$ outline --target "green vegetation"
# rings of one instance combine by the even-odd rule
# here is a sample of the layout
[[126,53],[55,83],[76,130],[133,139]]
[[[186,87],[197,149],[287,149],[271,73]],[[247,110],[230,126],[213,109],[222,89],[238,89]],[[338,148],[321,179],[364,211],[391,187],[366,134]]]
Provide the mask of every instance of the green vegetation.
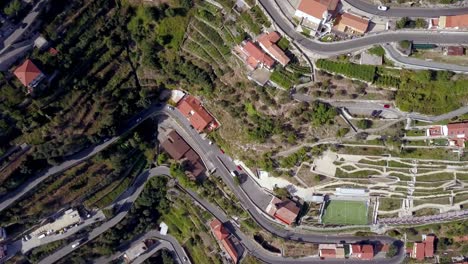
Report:
[[332,200],[326,203],[325,212],[322,218],[322,222],[325,224],[336,225],[363,225],[367,224],[367,207],[365,202],[355,201]]
[[12,17],[17,16],[21,9],[22,9],[22,5],[21,0],[13,0],[9,2],[9,3],[3,10],[6,15],[10,17]]
[[388,211],[395,210],[401,208],[402,201],[401,199],[385,198],[379,198],[379,208],[377,209],[384,211]]
[[27,258],[31,261],[35,263],[51,254],[66,244],[64,240],[58,240],[60,241],[55,241],[35,248],[31,250],[31,251],[27,253]]
[[295,153],[281,159],[280,162],[280,166],[283,168],[291,168],[306,160],[308,158],[307,154],[309,150],[305,147],[302,147],[299,151],[295,152]]
[[399,42],[399,46],[403,49],[407,49],[410,48],[411,44],[411,42],[407,40],[404,40]]
[[[146,184],[145,187],[125,218],[115,226],[96,239],[82,246],[73,252],[69,257],[71,262],[75,262],[81,259],[91,259],[112,254],[114,250],[126,242],[131,240],[137,236],[150,230],[158,228],[159,223],[162,216],[167,214],[172,207],[169,201],[166,197],[167,191],[167,186],[168,178],[161,176],[150,179]],[[174,231],[177,229],[170,229]]]
[[367,129],[371,127],[372,125],[372,120],[366,119],[361,119],[359,120],[358,120],[356,125],[357,125],[358,128],[363,129]]
[[406,135],[409,136],[424,136],[426,135],[426,131],[424,130],[408,130],[407,132],[406,130]]
[[385,50],[380,46],[376,46],[371,48],[367,51],[371,54],[378,56],[384,56],[385,54]]
[[316,63],[317,67],[324,70],[344,75],[351,78],[355,78],[363,80],[369,82],[373,82],[374,78],[375,78],[376,68],[375,66],[365,65],[361,65],[344,62],[339,62],[328,60],[323,59],[319,59]]
[[289,41],[287,38],[283,37],[278,41],[277,46],[278,44],[278,48],[279,47],[284,51],[286,51],[289,47],[290,42]]
[[454,173],[448,173],[443,172],[445,173],[437,173],[428,175],[418,176],[416,177],[416,181],[425,181],[429,182],[440,181],[444,181],[453,180],[454,178]]
[[378,175],[381,174],[377,172],[372,170],[362,170],[351,173],[346,172],[340,168],[337,168],[335,176],[341,178],[367,178],[372,175]]
[[346,128],[340,128],[337,132],[336,136],[342,138],[340,137],[344,137],[350,130],[351,129],[344,127]]
[[282,68],[278,68],[273,71],[273,72],[270,77],[270,81],[271,81],[282,87],[286,89],[289,89],[293,87],[293,85],[297,83],[300,76],[300,74],[294,73],[289,72]]

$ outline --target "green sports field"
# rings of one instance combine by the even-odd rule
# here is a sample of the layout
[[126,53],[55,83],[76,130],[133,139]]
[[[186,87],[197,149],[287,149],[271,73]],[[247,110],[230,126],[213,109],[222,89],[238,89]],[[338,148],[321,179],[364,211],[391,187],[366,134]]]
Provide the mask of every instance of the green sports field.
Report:
[[365,201],[350,201],[336,200],[332,200],[327,203],[324,215],[322,217],[322,223],[327,224],[353,225],[364,225],[368,223],[367,211],[367,207]]

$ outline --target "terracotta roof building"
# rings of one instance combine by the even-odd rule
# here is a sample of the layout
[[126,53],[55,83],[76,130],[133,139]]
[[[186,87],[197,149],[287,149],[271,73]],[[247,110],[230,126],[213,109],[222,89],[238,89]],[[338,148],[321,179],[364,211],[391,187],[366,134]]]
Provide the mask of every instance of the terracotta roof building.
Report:
[[217,128],[219,126],[214,119],[205,109],[199,100],[192,96],[189,95],[180,100],[177,106],[178,110],[189,120],[192,125],[198,132],[202,132],[206,130],[211,131]]
[[213,233],[216,238],[221,244],[224,249],[228,254],[230,256],[234,263],[237,263],[239,258],[237,251],[234,245],[230,239],[229,236],[231,235],[229,232],[218,219],[214,219],[210,224],[210,227]]
[[271,32],[269,33],[265,33],[258,37],[257,41],[262,48],[264,50],[272,57],[277,61],[283,66],[287,65],[290,61],[289,57],[275,44],[281,39],[281,37],[278,32]]
[[32,61],[28,59],[21,65],[17,68],[15,69],[14,74],[24,86],[28,88],[28,93],[32,92],[35,87],[43,80],[45,76]]
[[463,56],[465,51],[464,52],[464,47],[460,46],[450,46],[448,47],[447,48],[447,55],[452,56]]
[[345,253],[344,246],[341,244],[320,244],[319,247],[319,257],[323,259],[334,258],[344,259],[345,257]]
[[427,235],[425,241],[424,240],[425,248],[425,257],[429,257],[430,258],[434,257],[434,246],[435,236],[431,235]]
[[411,256],[411,257],[416,259],[420,261],[424,260],[425,252],[425,248],[424,243],[420,242],[415,242],[413,246],[413,250]]
[[229,237],[230,233],[227,231],[223,225],[218,219],[214,219],[210,224],[210,227],[215,236],[218,240],[222,240],[228,237]]
[[175,160],[179,160],[186,159],[186,165],[187,175],[191,180],[195,180],[206,170],[199,156],[186,142],[174,129],[168,135],[166,140],[161,144],[162,148]]
[[414,243],[413,248],[411,253],[411,257],[416,259],[420,261],[424,260],[426,258],[430,258],[434,257],[434,246],[435,236],[433,235],[423,235],[423,241]]
[[464,15],[446,16],[441,16],[439,19],[439,28],[444,28],[461,29],[468,28],[468,14],[462,14]]
[[336,29],[342,32],[353,34],[362,34],[366,33],[369,25],[369,20],[363,18],[349,13],[343,13],[337,17],[335,24],[336,25]]
[[451,138],[461,138],[466,139],[468,136],[468,122],[464,123],[452,123],[447,125],[448,131],[448,137]]
[[315,24],[320,24],[323,19],[328,20],[329,18],[334,16],[338,8],[340,1],[338,0],[301,0],[295,12],[295,16],[306,19],[311,22]]
[[288,199],[287,199],[283,201],[277,198],[278,197],[273,197],[266,209],[267,213],[272,216],[284,223],[288,225],[290,225],[295,221],[300,210],[300,208],[292,201]]
[[273,66],[275,61],[269,55],[262,51],[262,49],[258,47],[253,43],[250,41],[245,41],[241,47],[240,49],[243,54],[245,58],[246,63],[252,68],[255,69],[259,67],[264,67],[270,70]]
[[350,254],[351,256],[365,260],[372,260],[374,256],[374,250],[372,245],[366,245],[352,244],[351,247]]

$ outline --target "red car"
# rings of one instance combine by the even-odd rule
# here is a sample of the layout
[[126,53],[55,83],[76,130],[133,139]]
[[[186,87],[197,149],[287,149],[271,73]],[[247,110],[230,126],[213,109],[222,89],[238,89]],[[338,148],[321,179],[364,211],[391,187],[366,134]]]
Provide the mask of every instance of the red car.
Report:
[[391,107],[389,104],[385,104],[384,107],[385,108],[387,109]]
[[220,149],[221,153],[224,154],[225,153],[223,149]]
[[239,165],[237,165],[237,169],[241,171],[242,171],[242,167]]

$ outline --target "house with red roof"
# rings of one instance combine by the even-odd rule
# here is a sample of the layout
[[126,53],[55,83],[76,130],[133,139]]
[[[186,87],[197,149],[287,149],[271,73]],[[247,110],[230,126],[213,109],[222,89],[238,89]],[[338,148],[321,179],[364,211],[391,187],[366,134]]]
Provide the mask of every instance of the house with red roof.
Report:
[[319,257],[322,259],[328,259],[332,258],[334,259],[338,258],[339,259],[343,259],[345,258],[345,254],[344,245],[340,244],[319,244]]
[[288,225],[290,225],[295,222],[295,221],[300,210],[300,209],[296,204],[296,203],[288,199],[282,200],[276,197],[273,197],[266,209],[266,212],[273,217],[282,222]]
[[295,16],[300,18],[305,19],[311,23],[319,25],[323,21],[327,21],[333,17],[334,17],[337,11],[339,6],[340,0],[301,0],[295,12]]
[[177,109],[189,120],[191,124],[198,132],[202,132],[206,131],[208,132],[212,131],[218,127],[219,125],[210,113],[206,110],[198,99],[190,95],[188,95],[181,99],[177,105]]
[[222,247],[230,257],[234,263],[237,263],[239,259],[239,256],[237,251],[235,247],[230,238],[231,233],[230,233],[218,219],[214,219],[210,224],[210,227],[214,236],[222,246]]
[[368,29],[369,25],[369,20],[365,18],[348,13],[344,13],[342,14],[337,16],[336,20],[335,21],[335,29],[342,32],[347,33],[354,35],[360,35],[366,33]]
[[237,49],[238,53],[246,63],[251,69],[261,68],[272,69],[273,65],[274,65],[275,61],[271,56],[262,51],[262,49],[249,40],[242,43]]
[[39,83],[45,78],[45,75],[39,69],[32,61],[28,59],[21,65],[14,70],[14,74],[22,84],[26,87],[27,87],[27,92],[29,93],[33,92],[34,88],[36,88]]
[[449,140],[450,145],[453,146],[463,147],[465,146],[465,142],[468,138],[468,122],[464,122],[460,123],[452,123],[447,125],[447,132]]
[[413,246],[413,248],[411,252],[411,257],[418,260],[418,261],[422,261],[426,258],[430,258],[434,257],[434,246],[435,236],[433,235],[423,235],[423,241],[421,242],[415,242]]
[[464,15],[445,16],[441,16],[438,21],[438,27],[441,29],[467,29],[468,27],[468,14],[462,14]]
[[372,260],[374,256],[374,249],[372,245],[367,245],[369,244],[364,245],[356,244],[352,244],[350,248],[350,256],[353,257],[365,260]]
[[273,58],[277,61],[283,66],[285,66],[289,63],[290,59],[276,44],[281,38],[281,37],[278,32],[274,31],[274,32],[267,33],[269,32],[264,33],[257,38],[257,40],[261,48]]

